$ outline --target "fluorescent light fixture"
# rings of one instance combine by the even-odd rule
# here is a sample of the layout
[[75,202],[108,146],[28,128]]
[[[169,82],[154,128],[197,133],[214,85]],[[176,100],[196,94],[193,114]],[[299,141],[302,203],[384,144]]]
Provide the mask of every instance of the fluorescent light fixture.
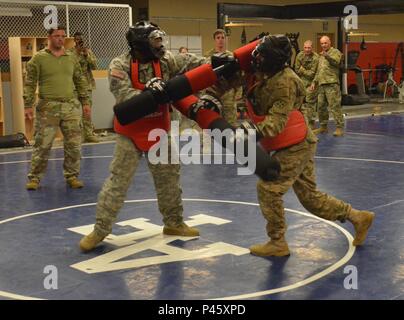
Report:
[[230,22],[225,24],[225,27],[262,27],[263,25],[262,23],[258,23],[240,22]]
[[32,17],[32,13],[29,8],[25,8],[7,7],[0,7],[0,16],[17,16]]
[[349,32],[347,35],[350,37],[356,37],[373,36],[378,36],[381,34],[379,33],[362,32]]

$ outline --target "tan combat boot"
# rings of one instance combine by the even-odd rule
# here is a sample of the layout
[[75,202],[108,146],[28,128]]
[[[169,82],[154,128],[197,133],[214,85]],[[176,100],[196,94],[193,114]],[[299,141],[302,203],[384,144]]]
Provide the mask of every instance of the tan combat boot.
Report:
[[371,226],[374,219],[374,214],[373,212],[365,211],[360,211],[355,209],[351,209],[351,211],[348,216],[347,219],[353,224],[355,231],[355,236],[353,242],[353,246],[358,246],[363,244],[366,238],[368,231]]
[[97,232],[93,231],[91,233],[82,238],[79,244],[80,248],[83,252],[87,252],[92,250],[96,247],[98,243],[102,242],[102,241],[105,237],[106,236],[101,236],[96,233]]
[[334,131],[333,136],[338,137],[343,136],[344,134],[344,133],[343,129],[339,128],[336,128],[335,133]]
[[168,235],[174,235],[190,237],[199,236],[200,234],[198,229],[196,228],[190,227],[185,224],[186,223],[181,223],[180,225],[175,227],[171,226],[164,226],[163,230],[163,234]]
[[286,256],[290,255],[290,253],[288,245],[283,236],[282,238],[278,239],[273,239],[263,244],[257,244],[250,247],[250,253],[257,256],[261,256],[265,257],[270,256]]
[[68,179],[67,178],[66,182],[72,189],[76,189],[83,188],[84,186],[83,182],[76,177],[72,177]]
[[324,127],[322,126],[318,128],[314,130],[313,129],[313,133],[317,135],[320,134],[324,134],[328,133],[328,127]]
[[32,179],[26,183],[26,189],[29,190],[36,190],[40,187],[39,186],[40,181],[39,180],[34,178],[35,179]]

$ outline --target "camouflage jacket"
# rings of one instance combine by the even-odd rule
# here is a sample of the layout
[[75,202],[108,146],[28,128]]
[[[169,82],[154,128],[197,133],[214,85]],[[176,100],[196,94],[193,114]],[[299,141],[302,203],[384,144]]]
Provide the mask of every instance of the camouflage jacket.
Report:
[[95,89],[96,87],[94,76],[93,77],[92,70],[97,70],[97,59],[93,52],[89,49],[88,50],[88,55],[86,56],[83,54],[78,54],[76,49],[75,48],[67,49],[75,55],[79,62],[82,69],[82,71],[88,83],[90,89]]
[[[210,63],[210,57],[217,53],[217,52],[214,48],[205,53],[205,57],[207,58],[209,63]],[[233,53],[230,51],[227,50],[223,53],[227,56],[233,57]]]
[[[110,89],[116,99],[117,103],[124,101],[142,92],[140,90],[133,88],[130,76],[130,71],[131,55],[127,53],[112,60],[109,66],[108,78],[109,78]],[[187,71],[204,63],[205,59],[194,55],[191,60],[185,60],[178,56],[180,55],[174,56],[171,52],[167,51],[165,55],[160,60],[162,76],[163,80],[168,80],[176,75],[181,71]],[[139,80],[141,83],[145,83],[149,80],[155,77],[153,69],[152,62],[144,64],[139,64]]]
[[303,51],[300,51],[296,58],[295,66],[295,70],[298,75],[303,81],[306,87],[311,84],[316,74],[318,66],[319,60],[319,56],[318,54],[314,52],[310,55],[305,55]]
[[[258,128],[263,132],[265,136],[274,137],[281,133],[284,129],[288,119],[289,113],[295,109],[300,110],[306,93],[306,90],[302,81],[291,68],[286,68],[271,77],[267,75],[261,75],[258,83],[253,92],[252,99],[255,113],[259,115],[265,115],[265,120],[257,124]],[[311,142],[315,142],[316,138],[309,129],[306,139]]]
[[43,49],[36,53],[27,64],[27,72],[24,87],[24,101],[25,107],[32,107],[35,101],[37,85],[39,86],[39,98],[48,100],[71,99],[75,98],[74,90],[77,89],[78,94],[78,98],[82,104],[88,104],[88,89],[87,82],[83,74],[79,63],[75,56],[70,52],[66,51],[62,56],[56,57],[47,49]]
[[339,70],[342,57],[342,53],[338,49],[331,47],[327,52],[327,56],[320,55],[317,72],[313,82],[319,85],[326,84],[340,83],[339,76]]
[[197,66],[203,63],[207,62],[207,59],[203,57],[199,57],[192,53],[181,53],[177,55],[176,54],[175,59],[179,68],[178,73],[180,74],[184,73],[192,68],[192,66]]

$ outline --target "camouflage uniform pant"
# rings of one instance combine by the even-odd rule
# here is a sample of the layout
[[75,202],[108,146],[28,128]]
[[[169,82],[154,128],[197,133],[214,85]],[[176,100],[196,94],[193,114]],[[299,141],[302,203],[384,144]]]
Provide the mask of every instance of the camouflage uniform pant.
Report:
[[283,195],[292,187],[301,204],[311,213],[324,219],[333,221],[336,220],[344,221],[351,209],[350,205],[327,194],[317,190],[316,183],[314,157],[316,149],[316,143],[309,143],[305,140],[304,142],[283,150],[276,152],[274,156],[281,163],[281,171],[280,176],[276,181],[268,182],[261,180],[257,182],[258,198],[261,210],[267,222],[266,228],[268,236],[272,239],[278,239],[284,236],[286,232],[286,224],[284,214]]
[[[91,117],[91,113],[89,118],[85,117],[83,112],[82,123],[83,131],[82,131],[84,139],[94,136],[94,128]],[[89,104],[91,109],[92,107],[93,102],[92,99],[92,92],[90,89],[88,92],[89,100]]]
[[310,91],[309,88],[311,84],[306,84],[305,82],[306,88],[306,94],[305,101],[301,109],[306,117],[307,120],[310,126],[313,128],[314,126],[317,113],[317,105],[318,91],[316,88],[314,91]]
[[341,98],[341,93],[339,85],[340,84],[334,83],[332,84],[324,84],[319,86],[318,91],[318,111],[320,126],[325,127],[328,125],[329,115],[327,104],[329,109],[332,113],[337,127],[343,129],[344,127],[344,121],[342,113]]
[[[98,201],[96,209],[96,220],[95,231],[100,235],[104,236],[111,233],[113,224],[124,202],[127,192],[139,163],[142,156],[143,152],[136,148],[132,141],[126,137],[118,135],[113,160],[110,166],[110,175],[106,180],[98,197]],[[159,209],[163,216],[163,223],[167,226],[176,226],[183,222],[182,190],[180,186],[180,164],[153,164],[147,159],[149,169],[152,174],[157,195]],[[168,152],[168,159],[170,159],[171,150],[169,145]]]
[[36,179],[40,180],[43,176],[46,170],[49,154],[58,129],[60,128],[64,138],[64,162],[63,166],[65,178],[78,177],[80,170],[81,146],[81,132],[80,123],[82,115],[81,103],[76,99],[70,99],[65,102],[40,100],[36,107],[36,113],[34,125],[34,143],[31,164],[31,169],[28,175],[29,180]]
[[220,98],[221,103],[222,101],[223,107],[222,112],[222,116],[228,123],[234,127],[237,127],[237,109],[236,96],[237,92],[236,89],[232,89],[224,93]]

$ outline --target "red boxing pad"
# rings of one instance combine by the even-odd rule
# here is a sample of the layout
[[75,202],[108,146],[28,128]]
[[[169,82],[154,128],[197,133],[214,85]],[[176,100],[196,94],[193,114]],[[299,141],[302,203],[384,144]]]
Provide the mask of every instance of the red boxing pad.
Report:
[[185,76],[188,80],[192,89],[192,92],[196,93],[197,92],[207,88],[211,86],[218,80],[216,74],[213,70],[211,65],[209,64],[204,64],[202,65],[189,71],[184,74]]
[[212,122],[217,119],[220,118],[220,115],[216,112],[212,110],[206,109],[201,109],[197,114],[196,121],[201,128],[204,129],[209,129]]
[[240,69],[246,72],[250,72],[251,71],[251,67],[252,53],[256,46],[260,43],[261,39],[257,40],[237,49],[233,52],[234,57],[237,59],[240,66]]
[[194,95],[190,95],[186,97],[173,103],[174,107],[187,117],[188,117],[189,111],[188,113],[189,109],[190,106],[198,101],[198,97],[197,97]]

